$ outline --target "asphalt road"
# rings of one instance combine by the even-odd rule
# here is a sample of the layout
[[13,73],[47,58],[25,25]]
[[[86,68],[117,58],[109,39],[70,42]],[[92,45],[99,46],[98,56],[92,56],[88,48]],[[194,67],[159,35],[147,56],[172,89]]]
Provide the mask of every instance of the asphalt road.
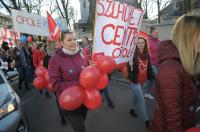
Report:
[[[109,108],[105,101],[102,105],[98,110],[89,110],[87,115],[86,124],[87,132],[145,132],[145,124],[141,117],[140,112],[136,109],[137,113],[139,117],[135,118],[129,115],[129,111],[131,104],[132,97],[132,93],[128,86],[128,82],[121,78],[120,73],[114,73],[111,80],[109,84],[109,88],[111,97],[116,107],[113,109]],[[30,92],[25,90],[19,91],[16,89],[17,93],[19,93],[22,102],[22,106],[25,110],[25,111],[28,116],[30,127],[30,132],[72,132],[72,128],[69,124],[65,126],[61,125],[60,121],[60,117],[56,105],[55,98],[53,94],[51,99],[46,98],[44,94],[42,96],[34,87]],[[149,114],[152,115],[154,108],[155,104],[155,100],[148,100],[147,98],[146,103]]]

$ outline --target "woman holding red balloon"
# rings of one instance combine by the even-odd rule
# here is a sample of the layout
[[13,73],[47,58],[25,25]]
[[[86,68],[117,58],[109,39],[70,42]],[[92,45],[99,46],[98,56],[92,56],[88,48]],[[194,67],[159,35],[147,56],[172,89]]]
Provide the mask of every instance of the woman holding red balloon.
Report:
[[40,62],[44,60],[43,59],[45,55],[45,53],[43,48],[43,44],[44,43],[40,42],[36,45],[36,48],[34,52],[33,53],[33,64],[35,68],[35,69],[40,66]]
[[151,70],[151,65],[150,58],[148,50],[147,40],[142,37],[139,37],[137,43],[135,53],[133,58],[128,64],[127,62],[128,78],[130,81],[130,88],[131,88],[133,92],[133,96],[132,107],[129,112],[132,116],[137,118],[137,114],[135,112],[134,108],[137,106],[141,112],[141,114],[142,114],[147,128],[149,124],[149,117],[146,109],[144,97],[142,89],[143,85],[146,83],[147,79],[151,80],[154,79],[154,75],[152,69]]
[[[86,118],[87,112],[87,108],[81,104],[84,98],[84,93],[80,86],[79,79],[80,74],[83,69],[87,66],[89,65],[88,60],[80,51],[74,35],[73,32],[66,31],[61,34],[61,38],[62,48],[57,49],[54,56],[51,57],[48,68],[49,72],[50,82],[52,83],[53,89],[56,93],[56,95],[59,100],[59,106],[61,109],[63,114],[68,120],[72,127],[74,131],[75,132],[86,132],[86,128],[84,122]],[[67,104],[67,106],[63,105],[66,101],[70,102],[72,102]],[[66,94],[68,98],[64,98],[66,97]]]

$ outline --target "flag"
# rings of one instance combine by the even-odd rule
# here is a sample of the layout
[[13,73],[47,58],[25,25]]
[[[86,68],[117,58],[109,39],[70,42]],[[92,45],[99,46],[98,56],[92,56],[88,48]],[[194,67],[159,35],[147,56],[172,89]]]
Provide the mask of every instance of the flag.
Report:
[[56,24],[54,20],[48,12],[46,12],[47,14],[48,23],[49,33],[49,38],[50,40],[59,41],[59,38],[61,34],[61,30],[59,28]]
[[140,37],[145,37],[143,38],[148,39],[148,34],[142,31],[140,31],[139,34]]

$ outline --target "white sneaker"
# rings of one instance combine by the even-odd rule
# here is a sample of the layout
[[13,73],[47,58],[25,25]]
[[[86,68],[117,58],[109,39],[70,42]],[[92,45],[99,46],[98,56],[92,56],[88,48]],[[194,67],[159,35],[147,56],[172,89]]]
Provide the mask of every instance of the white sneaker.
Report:
[[148,94],[146,92],[144,95],[145,98],[148,98]]
[[153,100],[155,98],[150,94],[146,94],[143,96],[149,99]]

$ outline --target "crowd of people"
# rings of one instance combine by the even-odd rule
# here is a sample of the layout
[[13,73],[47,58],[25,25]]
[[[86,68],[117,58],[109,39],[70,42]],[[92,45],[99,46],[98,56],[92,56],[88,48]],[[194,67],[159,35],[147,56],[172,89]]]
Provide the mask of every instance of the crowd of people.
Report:
[[[147,132],[183,132],[189,128],[195,127],[197,117],[196,112],[198,101],[198,91],[200,76],[200,16],[190,15],[184,15],[178,19],[172,31],[170,40],[162,41],[160,42],[158,38],[158,32],[156,28],[152,26],[150,29],[148,39],[140,36],[138,38],[134,55],[132,59],[127,63],[125,67],[127,75],[123,76],[129,80],[129,86],[132,92],[132,102],[130,105],[130,109],[129,114],[135,118],[139,117],[134,109],[139,109],[146,125]],[[50,81],[53,87],[53,91],[56,97],[57,106],[61,117],[62,124],[66,124],[66,119],[69,123],[75,132],[86,132],[85,122],[88,110],[83,104],[78,109],[71,111],[64,110],[59,105],[58,101],[61,94],[68,86],[80,86],[79,78],[81,71],[86,67],[91,64],[92,45],[86,36],[83,37],[81,45],[77,44],[75,36],[73,32],[68,31],[61,34],[60,46],[53,43],[42,42],[22,43],[18,40],[15,47],[13,49],[8,46],[8,43],[4,42],[3,43],[0,50],[0,62],[1,68],[6,75],[8,71],[17,71],[19,75],[18,89],[21,90],[24,88],[29,91],[32,86],[32,82],[35,76],[34,72],[36,68],[42,65],[48,69],[49,73]],[[150,99],[156,99],[156,107],[153,118],[150,119],[145,102],[145,98]],[[110,108],[114,108],[115,106],[109,94],[109,88],[107,87],[102,92]],[[47,98],[51,98],[52,94],[45,90],[45,94]]]

